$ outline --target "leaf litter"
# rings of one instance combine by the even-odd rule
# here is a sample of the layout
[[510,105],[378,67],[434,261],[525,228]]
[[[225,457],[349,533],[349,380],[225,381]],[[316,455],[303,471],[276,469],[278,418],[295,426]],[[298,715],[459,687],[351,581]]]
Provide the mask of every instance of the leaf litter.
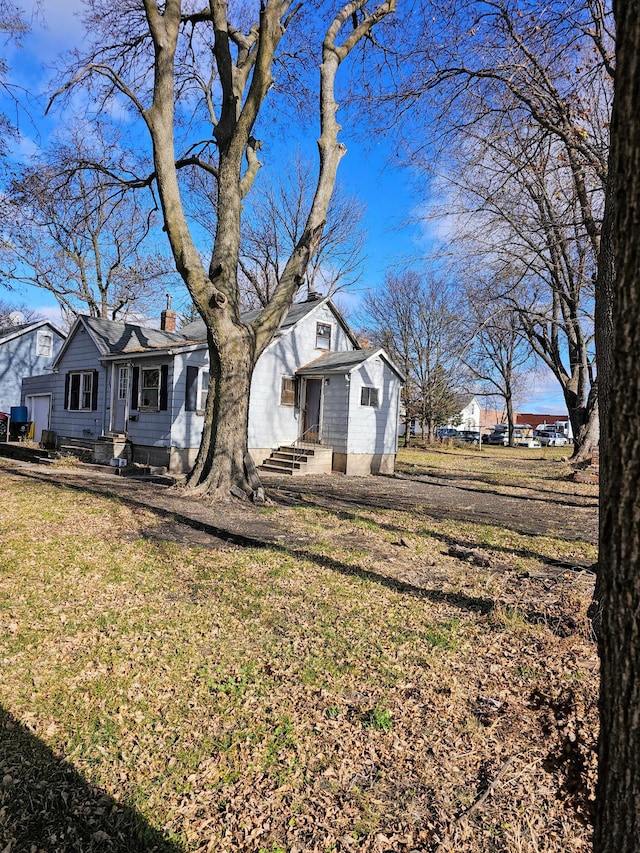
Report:
[[587,851],[590,843],[597,730],[597,657],[586,616],[593,577],[578,567],[595,561],[594,547],[585,541],[527,536],[497,525],[453,523],[416,511],[377,509],[364,504],[355,512],[308,505],[278,507],[278,521],[309,543],[307,559],[281,548],[206,547],[203,537],[171,536],[171,521],[118,500],[22,479],[2,470],[4,512],[0,524],[3,559],[0,577],[0,656],[3,668],[0,768],[0,836],[3,853],[80,850],[253,851],[260,853],[323,851]]

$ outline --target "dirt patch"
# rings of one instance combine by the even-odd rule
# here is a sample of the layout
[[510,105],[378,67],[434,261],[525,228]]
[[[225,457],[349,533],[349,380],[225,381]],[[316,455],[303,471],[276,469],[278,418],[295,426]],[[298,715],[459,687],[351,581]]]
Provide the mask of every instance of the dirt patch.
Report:
[[[474,486],[470,483],[456,484],[444,477],[395,475],[391,477],[347,477],[340,475],[320,475],[291,478],[264,474],[262,478],[270,501],[277,506],[290,507],[309,506],[344,512],[356,512],[363,508],[411,512],[437,519],[503,525],[516,532],[529,535],[550,536],[596,543],[598,534],[597,497],[529,490],[517,495],[501,493],[499,489]],[[110,493],[171,514],[193,527],[199,525],[210,534],[228,540],[254,542],[299,544],[300,539],[279,523],[277,514],[266,515],[251,505],[233,501],[211,505],[204,501],[186,498],[166,480],[121,477],[82,470],[43,470],[37,466],[23,465],[18,469],[23,475],[76,488],[83,488],[103,494]]]

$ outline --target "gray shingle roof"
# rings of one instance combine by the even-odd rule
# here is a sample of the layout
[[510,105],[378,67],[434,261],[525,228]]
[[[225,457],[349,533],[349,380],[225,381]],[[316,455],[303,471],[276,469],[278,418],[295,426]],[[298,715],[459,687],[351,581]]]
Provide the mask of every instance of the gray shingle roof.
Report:
[[382,352],[379,348],[375,350],[358,350],[343,352],[334,352],[328,353],[299,368],[296,372],[300,375],[310,376],[315,375],[324,375],[329,373],[342,374],[350,371],[356,367],[374,356],[378,356]]
[[31,323],[25,323],[23,324],[14,325],[0,328],[0,340],[6,337],[13,336],[27,330],[35,324]]
[[161,331],[132,324],[98,318],[83,316],[81,320],[91,333],[102,355],[106,355],[141,351],[150,349],[167,348],[173,345],[184,345],[187,341],[182,333]]
[[[281,331],[292,327],[303,317],[317,306],[319,300],[312,300],[299,303],[294,303],[289,310],[280,327]],[[180,333],[190,340],[202,341],[206,340],[206,331],[204,322],[200,318],[181,328]],[[260,312],[260,309],[242,313],[242,319],[245,323],[249,323],[256,319]]]
[[65,335],[55,324],[48,320],[42,319],[16,325],[7,326],[0,328],[0,343],[12,338],[19,337],[19,336],[41,328],[48,327],[64,339]]

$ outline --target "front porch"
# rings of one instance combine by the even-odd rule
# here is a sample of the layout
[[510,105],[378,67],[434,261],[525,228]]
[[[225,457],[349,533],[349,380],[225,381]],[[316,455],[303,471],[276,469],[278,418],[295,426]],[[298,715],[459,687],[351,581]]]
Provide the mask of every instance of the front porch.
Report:
[[271,455],[259,466],[259,470],[272,473],[295,476],[310,474],[322,474],[331,473],[333,460],[333,449],[313,442],[302,442],[292,445],[279,447],[272,451]]

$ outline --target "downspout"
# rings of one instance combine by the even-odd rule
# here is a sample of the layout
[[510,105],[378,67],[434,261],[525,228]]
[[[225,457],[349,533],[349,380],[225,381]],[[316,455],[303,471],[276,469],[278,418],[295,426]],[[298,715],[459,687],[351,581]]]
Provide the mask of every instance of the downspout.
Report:
[[[108,365],[104,365],[105,386],[104,391],[104,402],[103,407],[102,426],[101,433],[104,437],[107,431],[105,427],[107,415],[107,403],[108,397],[107,393],[108,387]],[[112,406],[110,406],[109,411],[111,414],[112,410]],[[110,390],[113,394],[113,385]],[[112,374],[113,372],[113,364],[112,366]]]

